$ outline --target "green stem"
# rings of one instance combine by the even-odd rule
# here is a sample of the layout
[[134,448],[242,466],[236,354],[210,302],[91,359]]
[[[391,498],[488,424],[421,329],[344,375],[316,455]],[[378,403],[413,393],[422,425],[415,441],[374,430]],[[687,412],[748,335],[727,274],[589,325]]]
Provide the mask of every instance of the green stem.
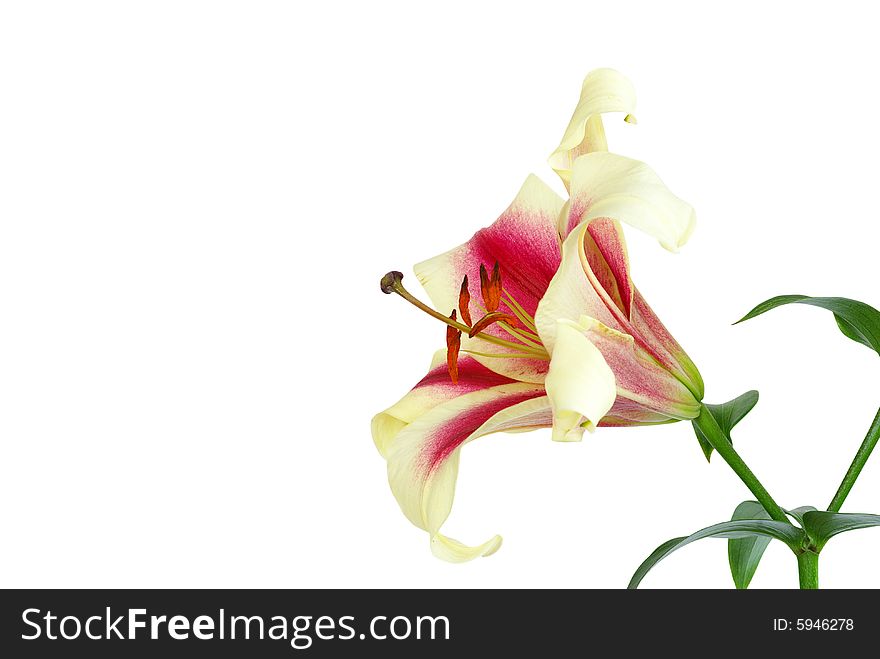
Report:
[[701,404],[700,415],[693,421],[718,454],[722,457],[754,495],[757,500],[774,520],[791,524],[791,522],[783,510],[774,500],[757,478],[734,449],[732,445],[706,406]]
[[878,411],[868,432],[857,452],[837,491],[828,507],[830,512],[838,512],[852,488],[867,460],[880,439],[880,408]]
[[819,555],[811,551],[806,551],[797,556],[800,589],[818,589],[818,563]]

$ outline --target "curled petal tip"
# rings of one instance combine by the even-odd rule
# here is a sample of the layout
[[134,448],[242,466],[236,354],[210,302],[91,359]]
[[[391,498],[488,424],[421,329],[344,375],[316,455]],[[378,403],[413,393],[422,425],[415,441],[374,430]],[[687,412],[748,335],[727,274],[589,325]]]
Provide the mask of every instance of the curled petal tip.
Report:
[[637,124],[637,120],[635,116],[632,114],[627,114],[624,118],[625,123],[633,124],[633,125]]
[[502,543],[502,538],[498,535],[479,546],[471,547],[437,533],[431,539],[431,550],[436,557],[448,562],[457,563],[467,562],[480,557],[487,557],[497,552]]
[[[556,442],[565,443],[581,442],[583,438],[583,433],[587,430],[592,433],[595,429],[591,426],[586,426],[576,423],[572,428],[566,428],[558,423],[553,426],[551,437],[552,441]],[[557,416],[557,421],[559,420]]]
[[404,275],[398,271],[391,271],[382,277],[380,282],[380,286],[383,293],[390,294],[394,292],[402,280]]

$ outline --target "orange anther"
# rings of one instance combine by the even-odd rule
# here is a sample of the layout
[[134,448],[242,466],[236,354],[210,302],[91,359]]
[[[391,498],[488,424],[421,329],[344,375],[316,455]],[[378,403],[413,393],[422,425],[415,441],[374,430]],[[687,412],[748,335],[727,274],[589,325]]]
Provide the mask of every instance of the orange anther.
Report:
[[500,304],[501,294],[501,279],[499,262],[496,260],[492,273],[491,280],[484,265],[480,265],[481,291],[485,307],[488,313],[496,312]]
[[[461,341],[461,331],[451,326],[447,326],[446,332],[447,354],[447,364],[450,377],[455,385],[458,381],[458,366],[457,364]],[[458,318],[454,309],[449,317],[454,321]]]
[[465,275],[461,286],[459,298],[459,309],[462,320],[466,325],[471,326],[472,322],[469,307],[470,299],[470,295],[468,287],[468,277]]

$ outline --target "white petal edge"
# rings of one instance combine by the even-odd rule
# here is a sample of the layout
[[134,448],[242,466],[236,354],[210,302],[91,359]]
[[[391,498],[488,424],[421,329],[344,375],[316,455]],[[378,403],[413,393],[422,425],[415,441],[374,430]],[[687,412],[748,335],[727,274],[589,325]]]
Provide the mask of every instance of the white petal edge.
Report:
[[645,163],[608,152],[596,152],[581,156],[575,161],[572,173],[570,214],[580,213],[580,224],[599,217],[609,217],[630,225],[656,238],[665,249],[675,252],[686,243],[695,228],[696,218],[694,208],[673,194],[654,171]]
[[610,410],[616,398],[616,382],[614,374],[599,350],[584,334],[584,328],[578,323],[562,318],[558,323],[555,345],[545,385],[553,413],[553,423],[552,440],[557,441],[580,441],[585,429],[591,431]]
[[572,165],[579,155],[595,151],[607,151],[607,146],[601,114],[613,112],[625,113],[625,120],[630,123],[636,123],[632,114],[635,110],[636,101],[635,90],[631,82],[618,71],[608,68],[602,68],[590,72],[583,81],[580,98],[569,124],[558,147],[547,160],[566,185],[570,182]]

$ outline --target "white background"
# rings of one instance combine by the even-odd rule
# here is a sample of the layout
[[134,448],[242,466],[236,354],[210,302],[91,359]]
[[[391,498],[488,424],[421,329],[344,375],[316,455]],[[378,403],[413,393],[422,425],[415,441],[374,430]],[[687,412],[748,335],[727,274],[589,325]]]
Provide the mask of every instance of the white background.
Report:
[[[611,65],[632,78],[638,93],[638,126],[606,120],[611,149],[648,162],[674,191],[697,208],[698,230],[679,255],[670,255],[645,236],[628,231],[634,280],[704,373],[708,401],[722,401],[756,387],[762,402],[735,433],[736,446],[781,504],[826,506],[880,402],[877,355],[839,335],[830,313],[807,307],[786,307],[740,327],[729,324],[758,302],[777,294],[843,295],[879,305],[877,159],[880,142],[877,22],[865,3],[596,3],[581,1],[488,4],[447,2],[431,9],[417,3],[7,3],[0,12],[0,578],[2,586],[357,587],[623,587],[640,561],[662,541],[725,519],[749,493],[717,457],[707,466],[688,425],[600,431],[573,445],[551,443],[548,431],[487,437],[464,448],[457,499],[445,532],[471,544],[501,532],[506,542],[498,554],[463,565],[444,564],[431,556],[426,535],[405,521],[387,487],[384,463],[372,444],[368,421],[420,379],[445,333],[437,324],[377,290],[379,277],[459,244],[502,212],[530,171],[563,192],[544,159],[557,146],[588,70]],[[821,556],[823,587],[880,587],[880,530],[839,536]],[[706,540],[674,554],[645,579],[644,587],[730,587],[724,541]],[[795,560],[782,545],[772,545],[753,582],[753,587],[796,587]],[[872,458],[844,509],[880,513],[880,456]]]

